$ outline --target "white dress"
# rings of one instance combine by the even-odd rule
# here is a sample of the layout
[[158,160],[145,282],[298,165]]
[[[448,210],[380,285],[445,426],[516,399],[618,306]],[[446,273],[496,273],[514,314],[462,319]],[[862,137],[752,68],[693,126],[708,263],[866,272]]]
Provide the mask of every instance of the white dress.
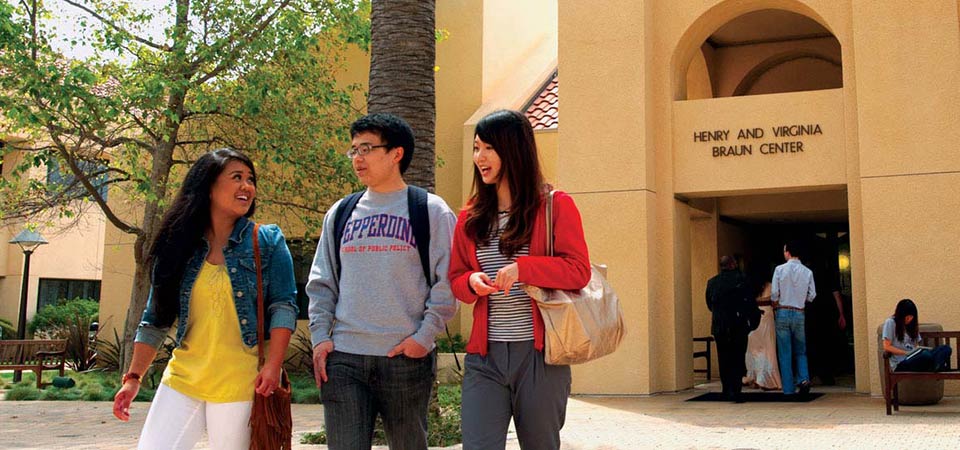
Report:
[[766,390],[781,390],[781,383],[776,348],[776,336],[774,312],[771,303],[771,284],[767,283],[761,295],[757,298],[758,306],[764,311],[758,328],[749,334],[747,350],[745,357],[746,369],[746,376],[742,379],[745,385],[755,384]]

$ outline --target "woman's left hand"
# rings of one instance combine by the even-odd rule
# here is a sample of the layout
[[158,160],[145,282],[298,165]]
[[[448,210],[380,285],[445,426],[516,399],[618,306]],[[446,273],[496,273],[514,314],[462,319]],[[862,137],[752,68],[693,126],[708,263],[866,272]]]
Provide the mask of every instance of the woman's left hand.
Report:
[[498,270],[495,283],[498,288],[504,291],[504,295],[509,295],[511,289],[514,283],[516,283],[519,277],[519,270],[517,262],[513,262]]
[[270,364],[268,361],[263,367],[258,374],[255,381],[255,392],[266,397],[272,395],[279,385],[281,373],[281,367],[277,364]]

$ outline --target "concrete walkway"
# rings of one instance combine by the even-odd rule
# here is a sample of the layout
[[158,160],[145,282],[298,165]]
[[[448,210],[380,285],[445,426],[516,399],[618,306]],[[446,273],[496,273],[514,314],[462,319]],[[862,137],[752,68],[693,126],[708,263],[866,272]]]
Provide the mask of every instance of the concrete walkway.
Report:
[[[848,393],[830,393],[810,403],[756,403],[684,402],[706,391],[697,389],[686,392],[645,397],[575,397],[569,401],[566,427],[561,432],[564,450],[595,449],[819,449],[829,448],[850,449],[883,448],[960,449],[960,397],[950,397],[933,406],[904,407],[892,416],[886,416],[882,399]],[[22,402],[0,401],[0,449],[126,449],[134,447],[148,404],[136,403],[129,424],[113,419],[109,402]],[[322,449],[326,447],[297,444],[300,434],[319,430],[322,424],[322,407],[318,405],[294,405],[294,449]],[[518,449],[519,445],[511,433],[507,448]]]

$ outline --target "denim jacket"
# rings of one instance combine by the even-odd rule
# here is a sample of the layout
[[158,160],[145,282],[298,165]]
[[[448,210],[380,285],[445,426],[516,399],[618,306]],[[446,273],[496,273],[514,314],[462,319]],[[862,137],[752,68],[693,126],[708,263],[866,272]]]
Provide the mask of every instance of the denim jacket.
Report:
[[[298,310],[296,303],[296,287],[291,256],[280,228],[275,225],[262,225],[259,229],[259,242],[261,257],[265,313],[265,321],[271,329],[280,327],[295,330]],[[253,254],[252,234],[254,222],[242,216],[236,223],[227,244],[223,251],[230,280],[243,343],[249,347],[257,346],[257,281],[255,260]],[[203,238],[203,244],[197,248],[189,261],[181,284],[176,346],[180,346],[186,330],[192,289],[209,251],[209,243]],[[169,331],[169,327],[157,327],[152,288],[134,341],[147,344],[155,348],[159,347]],[[269,339],[269,331],[264,334]]]

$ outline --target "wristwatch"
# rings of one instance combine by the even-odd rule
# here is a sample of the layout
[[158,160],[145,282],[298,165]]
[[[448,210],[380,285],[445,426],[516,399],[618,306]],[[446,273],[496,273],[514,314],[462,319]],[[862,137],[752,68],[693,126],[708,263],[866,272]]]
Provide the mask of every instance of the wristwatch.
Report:
[[121,385],[123,385],[129,380],[136,380],[139,384],[141,380],[141,375],[136,373],[130,372],[128,372],[123,374],[121,382]]

